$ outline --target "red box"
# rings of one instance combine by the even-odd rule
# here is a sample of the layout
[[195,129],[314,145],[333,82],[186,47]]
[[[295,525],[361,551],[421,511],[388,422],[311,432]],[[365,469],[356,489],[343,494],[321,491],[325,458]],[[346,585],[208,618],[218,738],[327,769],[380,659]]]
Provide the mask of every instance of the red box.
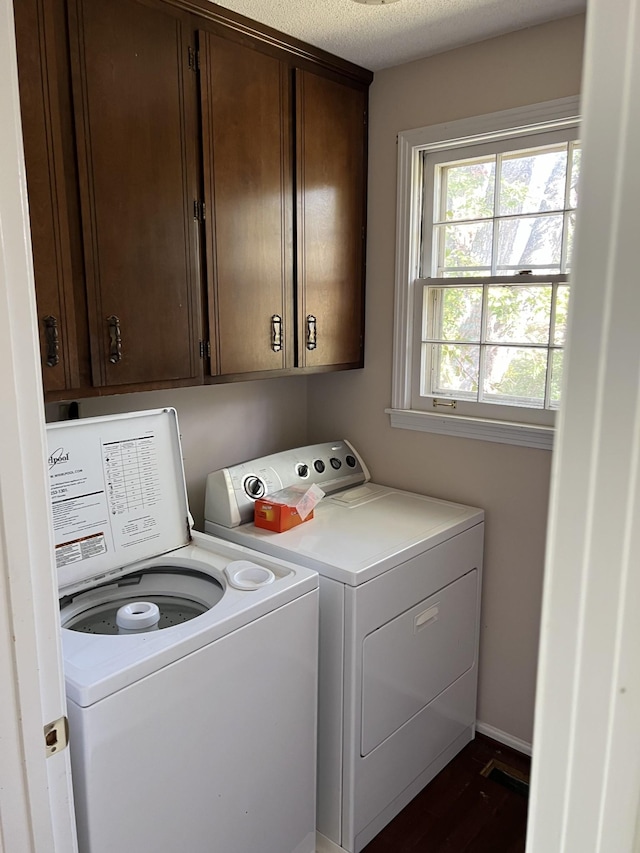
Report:
[[303,520],[300,516],[295,506],[291,506],[286,504],[264,498],[256,500],[254,510],[254,522],[255,526],[276,532],[282,532],[309,520],[314,517],[313,509]]

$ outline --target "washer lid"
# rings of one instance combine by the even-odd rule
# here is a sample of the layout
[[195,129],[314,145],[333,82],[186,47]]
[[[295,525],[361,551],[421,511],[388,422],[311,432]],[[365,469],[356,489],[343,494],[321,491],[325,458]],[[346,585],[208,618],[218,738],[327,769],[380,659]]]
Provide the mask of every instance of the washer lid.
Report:
[[66,592],[122,572],[130,563],[172,551],[190,542],[191,521],[188,509],[176,410],[170,408],[128,414],[47,424],[49,481],[59,590]]

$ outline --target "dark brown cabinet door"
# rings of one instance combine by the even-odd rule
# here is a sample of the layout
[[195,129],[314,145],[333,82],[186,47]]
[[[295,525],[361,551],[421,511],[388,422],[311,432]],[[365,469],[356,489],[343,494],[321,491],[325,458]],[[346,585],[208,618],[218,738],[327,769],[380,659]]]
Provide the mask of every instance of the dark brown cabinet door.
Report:
[[191,30],[188,17],[171,7],[148,0],[70,0],[69,24],[83,228],[93,385],[106,386],[193,379],[203,373],[199,355],[201,287],[198,270],[198,224],[194,218],[194,202],[197,197],[197,99],[196,76],[189,68]]
[[332,366],[357,367],[363,364],[364,304],[364,246],[366,166],[366,91],[307,71],[296,71],[297,274],[299,339],[298,362],[301,367]]
[[22,120],[27,178],[40,345],[43,369],[43,383],[45,391],[61,391],[77,387],[80,383],[78,364],[73,283],[74,271],[74,257],[70,241],[64,156],[60,123],[63,111],[70,105],[65,101],[64,80],[59,79],[57,34],[61,30],[54,5],[43,0],[21,0],[15,4],[16,41],[19,59],[19,76]]
[[276,370],[294,366],[293,265],[291,147],[291,102],[288,66],[277,58],[202,30],[200,34],[200,73],[207,244],[206,260],[209,301],[209,323],[212,351],[212,372],[224,375]]

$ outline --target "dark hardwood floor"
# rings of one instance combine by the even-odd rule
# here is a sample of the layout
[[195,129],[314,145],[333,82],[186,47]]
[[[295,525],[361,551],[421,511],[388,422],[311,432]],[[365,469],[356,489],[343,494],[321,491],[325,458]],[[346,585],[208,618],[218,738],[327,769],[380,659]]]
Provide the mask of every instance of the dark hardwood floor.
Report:
[[524,853],[528,799],[522,791],[513,790],[504,783],[482,775],[482,771],[492,759],[528,777],[531,759],[482,735],[477,735],[414,800],[363,849],[362,853]]

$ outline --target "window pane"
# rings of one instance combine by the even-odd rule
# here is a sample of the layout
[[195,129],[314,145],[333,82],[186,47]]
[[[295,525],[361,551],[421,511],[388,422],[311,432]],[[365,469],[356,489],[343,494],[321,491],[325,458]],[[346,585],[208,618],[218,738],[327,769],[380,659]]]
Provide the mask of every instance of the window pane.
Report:
[[507,285],[488,287],[486,339],[488,342],[548,344],[552,290],[551,285],[532,286]]
[[544,403],[547,363],[547,350],[518,347],[498,346],[487,346],[485,350],[485,356],[483,390],[483,399],[489,402],[517,405],[527,407],[543,408]]
[[566,341],[566,332],[569,302],[570,288],[568,285],[559,285],[557,289],[556,304],[555,326],[553,340],[553,345],[562,346]]
[[531,265],[536,265],[559,269],[561,258],[563,215],[549,215],[545,216],[520,218],[500,221],[498,227],[498,267],[515,267],[526,269]]
[[442,267],[445,269],[451,267],[475,268],[480,267],[489,267],[491,263],[492,237],[492,223],[474,223],[462,225],[451,225],[435,226],[436,245],[442,245],[442,250],[437,253],[443,260]]
[[466,278],[487,276],[491,274],[490,267],[484,267],[480,268],[466,268],[463,270],[457,270],[454,268],[442,271],[443,270],[438,271],[437,277],[446,278]]
[[476,399],[478,387],[479,353],[479,346],[463,345],[435,345],[427,344],[431,351],[433,380],[431,388],[422,392],[452,396],[456,395],[470,397]]
[[569,203],[571,207],[578,207],[578,188],[581,163],[581,146],[577,143],[573,149],[573,153],[571,167]]
[[560,148],[540,149],[524,153],[503,156],[499,195],[499,215],[506,215],[538,212],[564,209],[567,155],[567,145]]
[[574,211],[567,214],[566,219],[566,233],[565,238],[567,242],[565,269],[564,271],[568,272],[571,269],[572,261],[575,227],[576,217],[576,212]]
[[477,161],[442,168],[441,174],[444,209],[441,214],[442,220],[478,219],[494,216],[495,155],[483,161]]
[[481,326],[482,287],[452,287],[450,288],[427,288],[425,309],[432,307],[432,320],[428,328],[427,337],[434,339],[457,341],[472,341],[479,342]]
[[553,409],[558,409],[560,405],[563,366],[564,366],[564,350],[553,350],[550,354],[550,367],[551,371],[550,388],[550,403],[549,407]]
[[[557,282],[556,276],[569,270],[572,258],[581,161],[580,141],[568,142],[565,130],[560,137],[544,136],[558,142],[542,144],[525,137],[491,146],[424,155],[426,192],[423,196],[423,277],[434,276],[430,281],[423,281],[421,326],[419,393],[423,395],[541,409],[558,407],[569,302],[569,284]],[[500,285],[496,276],[509,276],[511,281]],[[498,153],[508,145],[512,150]]]
[[[536,267],[531,265],[526,269],[530,270],[531,274],[536,276],[557,275],[560,271],[558,266],[548,267]],[[522,270],[521,266],[518,265],[511,268],[498,268],[496,271],[496,276],[513,276],[519,274]],[[526,276],[522,275],[523,279],[526,280]]]

